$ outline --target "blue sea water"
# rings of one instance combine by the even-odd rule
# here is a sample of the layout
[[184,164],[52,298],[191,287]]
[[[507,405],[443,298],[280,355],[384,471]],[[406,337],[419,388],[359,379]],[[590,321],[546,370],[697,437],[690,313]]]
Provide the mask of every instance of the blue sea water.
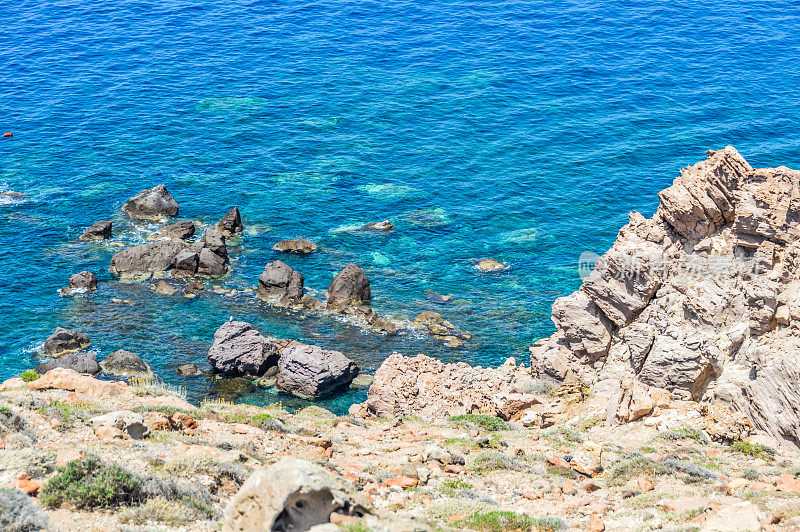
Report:
[[[341,1],[169,1],[156,2],[6,1],[0,8],[0,129],[15,135],[0,139],[0,189],[24,192],[25,200],[0,203],[0,379],[36,364],[36,348],[58,324],[87,332],[101,357],[121,347],[136,352],[151,363],[165,382],[186,386],[192,400],[215,397],[258,403],[280,400],[298,407],[301,403],[241,381],[180,377],[173,368],[181,362],[203,362],[215,329],[231,316],[250,321],[267,334],[298,339],[344,351],[370,373],[393,351],[494,366],[511,355],[526,360],[529,345],[553,331],[549,317],[552,300],[579,287],[577,263],[580,252],[607,250],[632,209],[651,215],[657,204],[656,193],[671,183],[681,167],[704,158],[704,150],[734,144],[754,166],[800,166],[800,53],[800,4],[789,2],[619,2]],[[305,236],[322,248],[309,257],[281,257],[305,275],[307,286],[324,291],[336,272],[352,261],[366,268],[377,312],[409,317],[433,309],[475,336],[462,350],[452,350],[421,336],[388,338],[359,330],[334,319],[276,312],[246,296],[228,298],[207,292],[193,300],[158,296],[141,284],[120,284],[107,270],[114,246],[76,243],[76,237],[93,221],[111,217],[116,224],[115,243],[138,243],[147,232],[129,225],[118,211],[128,197],[163,182],[181,204],[180,218],[212,223],[238,204],[248,229],[233,253],[235,273],[221,284],[230,287],[253,287],[265,264],[279,257],[269,248],[280,239]],[[60,298],[55,291],[82,268],[97,273],[101,289],[87,297]],[[387,218],[398,228],[388,235],[366,235],[351,228]],[[474,268],[479,258],[493,258],[511,266],[507,272],[484,274]],[[361,391],[323,402],[338,411],[364,396]],[[425,296],[428,290],[454,297],[441,307]]]

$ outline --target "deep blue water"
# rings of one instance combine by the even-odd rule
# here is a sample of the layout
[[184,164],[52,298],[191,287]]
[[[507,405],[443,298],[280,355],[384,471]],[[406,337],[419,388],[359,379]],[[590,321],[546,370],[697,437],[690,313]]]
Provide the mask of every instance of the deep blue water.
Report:
[[[173,366],[188,361],[203,363],[215,329],[231,315],[252,322],[268,334],[304,340],[345,351],[371,373],[393,349],[492,366],[511,356],[527,358],[527,347],[553,330],[549,318],[551,301],[578,288],[577,259],[582,250],[605,251],[632,209],[651,215],[657,204],[656,192],[669,185],[681,167],[704,158],[704,150],[734,144],[754,166],[799,165],[800,5],[791,3],[637,2],[318,1],[314,2],[121,2],[6,2],[0,8],[0,128],[15,135],[0,139],[0,189],[24,192],[27,200],[0,205],[0,379],[35,364],[35,349],[58,324],[89,333],[100,357],[120,347],[139,353],[170,383],[187,386],[193,399],[216,396],[235,397],[241,383],[178,377]],[[234,256],[235,274],[223,283],[232,287],[254,286],[264,264],[279,257],[269,247],[282,238],[304,236],[323,248],[313,256],[283,258],[306,276],[306,285],[323,291],[337,271],[351,261],[363,266],[371,279],[376,311],[409,318],[423,310],[436,310],[475,336],[463,350],[452,350],[422,338],[387,338],[354,329],[332,319],[294,316],[272,311],[245,296],[233,299],[206,293],[194,300],[156,296],[143,285],[120,285],[106,269],[114,248],[74,242],[87,224],[111,216],[116,224],[115,242],[137,243],[145,233],[130,227],[118,213],[123,201],[142,189],[164,182],[181,205],[181,218],[213,222],[238,204],[248,230]],[[55,291],[80,269],[91,269],[101,278],[101,289],[87,298],[60,298]],[[388,235],[363,235],[347,228],[382,219],[392,219],[398,230]],[[490,256],[511,266],[504,274],[480,274],[473,260]],[[426,290],[455,295],[451,303],[440,307],[425,298]],[[254,388],[238,400],[271,402],[277,396]],[[327,403],[339,408],[360,397],[356,394]],[[134,300],[133,307],[110,302],[114,297]]]

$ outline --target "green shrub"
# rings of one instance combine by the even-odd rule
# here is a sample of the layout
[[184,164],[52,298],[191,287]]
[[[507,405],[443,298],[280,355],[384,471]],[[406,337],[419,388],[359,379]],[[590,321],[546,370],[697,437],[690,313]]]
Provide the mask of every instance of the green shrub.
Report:
[[88,508],[109,507],[121,504],[133,504],[141,499],[141,478],[115,465],[105,465],[96,455],[87,455],[84,459],[69,462],[66,466],[59,468],[55,476],[50,479],[42,489],[40,496],[41,503],[48,508],[56,508],[67,505],[79,509]]
[[492,511],[484,513],[475,513],[464,519],[457,521],[454,525],[468,528],[482,532],[498,532],[517,531],[524,532],[537,531],[546,532],[562,530],[566,528],[566,523],[559,517],[534,517],[507,511]]
[[123,524],[144,525],[150,522],[156,522],[174,527],[178,527],[196,523],[198,521],[208,519],[214,516],[216,512],[208,505],[200,506],[197,501],[175,501],[160,497],[149,500],[137,507],[124,510],[118,515],[119,522]]
[[20,374],[20,378],[25,382],[29,382],[34,381],[41,377],[35,370],[29,369],[24,371]]
[[562,477],[570,479],[576,479],[580,476],[578,472],[574,470],[570,467],[561,466],[557,465],[546,465],[546,471],[549,475]]
[[445,479],[443,482],[443,486],[450,489],[469,489],[473,487],[473,485],[463,480],[463,479],[456,478],[454,479]]
[[634,457],[623,461],[616,465],[609,476],[608,481],[611,486],[620,486],[632,478],[642,475],[661,475],[670,473],[666,467],[648,457],[639,456]]
[[739,440],[734,442],[732,448],[736,451],[748,456],[766,458],[770,460],[775,453],[775,450],[757,443],[751,443]]
[[703,444],[708,444],[710,441],[706,434],[701,430],[694,428],[683,428],[676,430],[672,430],[660,432],[656,438],[665,441],[675,441],[683,439],[691,439]]
[[464,415],[454,416],[449,419],[450,422],[458,426],[469,426],[471,425],[479,427],[489,431],[508,430],[508,425],[504,421],[496,417],[492,416],[477,414],[466,414]]
[[760,478],[760,474],[757,469],[753,468],[745,468],[742,472],[742,477],[748,480],[755,481]]
[[476,455],[471,462],[470,468],[473,472],[480,473],[484,473],[496,470],[519,470],[523,469],[523,465],[519,462],[501,453],[494,451],[484,451]]

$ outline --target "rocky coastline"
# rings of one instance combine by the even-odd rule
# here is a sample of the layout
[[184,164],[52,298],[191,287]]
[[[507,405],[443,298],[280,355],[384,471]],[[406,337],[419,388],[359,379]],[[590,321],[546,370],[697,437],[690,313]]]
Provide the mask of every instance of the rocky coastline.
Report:
[[[634,529],[771,530],[800,528],[800,416],[797,391],[800,300],[800,172],[783,167],[755,169],[730,145],[683,171],[659,196],[660,204],[651,219],[633,211],[610,250],[595,259],[579,290],[552,303],[555,333],[530,347],[530,366],[511,358],[495,369],[395,353],[382,362],[362,403],[353,405],[345,417],[314,407],[290,414],[279,405],[263,408],[212,401],[192,406],[179,391],[159,382],[142,355],[119,349],[98,363],[85,333],[59,328],[41,345],[46,360],[35,369],[0,385],[0,436],[5,453],[0,468],[0,506],[25,506],[31,529],[61,528],[85,518],[95,529],[146,525],[205,530],[302,530],[630,530]],[[232,317],[215,332],[205,361],[220,376],[259,379],[284,393],[312,399],[339,393],[354,382],[361,370],[345,353],[264,334],[251,324]],[[172,220],[139,244],[115,252],[108,269],[123,281],[150,282],[157,293],[195,296],[207,280],[228,276],[233,265],[227,243],[245,230],[239,210],[235,207],[197,239],[198,222]],[[372,288],[363,269],[352,263],[336,274],[322,299],[306,289],[304,275],[279,259],[267,264],[251,292],[253,303],[342,318],[372,334],[395,335],[418,330],[457,350],[471,337],[438,313],[425,311],[409,322],[380,315],[371,308]],[[140,489],[127,499],[85,506],[60,487],[67,470],[120,467]],[[122,210],[132,220],[165,223],[178,214],[179,204],[162,184],[127,200]],[[72,276],[61,294],[68,298],[97,290],[96,274],[84,270]],[[277,242],[274,251],[304,255],[322,252],[315,243],[299,238]],[[87,228],[80,241],[98,241],[112,236],[111,222],[100,221]],[[483,258],[475,267],[484,272],[504,272],[506,264]],[[394,231],[389,221],[366,225],[372,231]],[[184,363],[179,371],[194,374],[202,369]],[[129,382],[95,379],[100,372]],[[193,517],[183,521],[169,518],[177,513]],[[20,503],[15,489],[32,498]]]

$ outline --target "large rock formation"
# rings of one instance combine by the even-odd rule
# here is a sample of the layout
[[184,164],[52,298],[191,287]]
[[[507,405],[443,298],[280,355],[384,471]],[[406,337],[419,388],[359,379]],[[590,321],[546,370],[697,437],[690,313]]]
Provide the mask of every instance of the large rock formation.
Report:
[[512,358],[496,369],[486,369],[462,363],[448,364],[422,354],[412,357],[407,357],[395,352],[385,360],[377,371],[366,402],[352,407],[351,412],[360,416],[375,416],[383,418],[391,418],[403,415],[417,415],[430,420],[465,414],[482,414],[506,417],[514,417],[508,408],[512,402],[533,404],[536,400],[528,393],[533,380],[528,369],[516,365]]
[[328,289],[327,309],[334,311],[341,311],[349,307],[357,307],[365,304],[369,304],[371,297],[371,291],[369,281],[363,269],[353,264],[348,264],[333,280]]
[[217,230],[209,229],[199,241],[192,244],[188,244],[179,239],[160,240],[124,249],[112,256],[110,270],[119,275],[149,273],[175,269],[174,273],[181,275],[191,275],[200,274],[212,276],[221,276],[228,272],[228,254],[224,236]]
[[134,220],[153,221],[159,221],[178,214],[179,206],[177,202],[167,190],[165,185],[161,184],[151,189],[146,189],[127,201],[123,206],[123,210],[128,217]]
[[40,374],[44,374],[53,369],[58,368],[63,368],[70,369],[79,373],[93,375],[99,373],[101,370],[94,353],[70,353],[40,364],[35,367],[35,371]]
[[303,298],[303,292],[304,276],[282,261],[275,261],[266,265],[264,270],[259,277],[257,295],[260,299],[274,304],[285,305],[297,303]]
[[537,376],[562,380],[569,370],[576,371],[584,383],[602,391],[619,388],[619,382],[634,379],[647,386],[670,390],[674,398],[720,402],[748,416],[755,427],[781,439],[800,446],[800,395],[796,383],[800,375],[800,333],[793,318],[800,317],[800,172],[785,168],[753,169],[733,147],[708,152],[708,159],[682,170],[672,186],[659,193],[660,205],[651,219],[633,212],[611,249],[596,261],[595,268],[577,292],[553,303],[553,320],[558,332],[531,347],[532,371]]
[[223,531],[288,530],[306,531],[316,526],[330,523],[332,513],[361,517],[374,511],[371,503],[359,494],[354,486],[316,464],[294,458],[284,458],[268,468],[255,471],[235,495],[224,512]]
[[129,377],[150,378],[154,375],[149,365],[137,355],[129,351],[120,349],[109,354],[100,364],[103,371],[110,375]]
[[238,321],[231,321],[222,325],[216,332],[214,336],[214,341],[207,355],[207,361],[216,371],[230,376],[249,375],[260,376],[270,367],[274,366],[278,363],[279,352],[277,344],[263,336],[250,323]]
[[116,274],[151,272],[168,270],[172,267],[179,253],[185,249],[186,245],[179,241],[163,240],[126,248],[113,255],[110,265],[111,271]]
[[284,349],[278,362],[278,375],[276,384],[277,388],[283,391],[304,397],[315,397],[327,395],[348,386],[359,373],[359,369],[357,365],[338,351],[327,350],[311,345],[297,344]]

